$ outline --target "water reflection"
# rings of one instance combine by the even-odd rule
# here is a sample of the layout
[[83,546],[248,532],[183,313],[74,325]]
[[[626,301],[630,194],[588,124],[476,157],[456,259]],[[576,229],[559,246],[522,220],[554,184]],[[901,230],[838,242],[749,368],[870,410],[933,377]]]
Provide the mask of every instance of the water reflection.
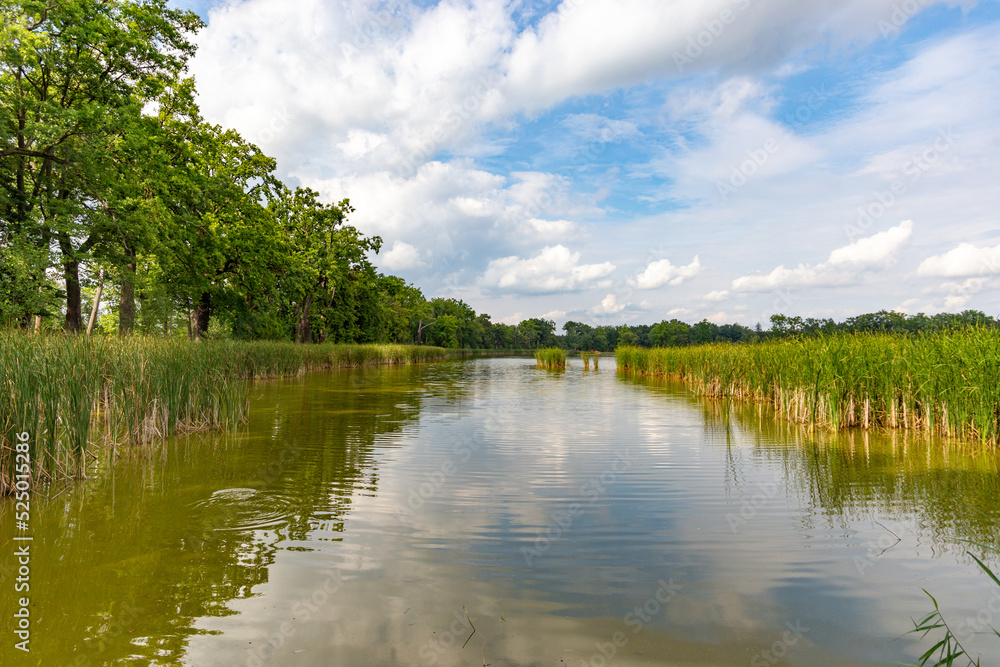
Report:
[[627,382],[660,391],[701,411],[706,441],[726,445],[726,481],[737,494],[747,468],[771,464],[781,466],[783,481],[809,504],[812,514],[855,520],[878,514],[900,518],[912,516],[921,524],[921,536],[936,549],[963,552],[969,547],[964,541],[997,546],[1000,517],[1000,459],[995,452],[970,443],[948,441],[918,433],[901,431],[879,432],[852,431],[838,432],[794,424],[775,416],[771,408],[695,397],[676,383],[622,375]]
[[[253,597],[255,588],[267,582],[276,551],[289,542],[307,540],[339,540],[355,497],[377,493],[378,467],[371,454],[375,440],[397,433],[416,420],[428,390],[420,384],[420,368],[400,368],[377,374],[349,371],[258,385],[249,424],[237,435],[208,434],[178,438],[137,456],[123,457],[110,474],[85,483],[51,501],[36,497],[32,523],[35,549],[31,579],[34,640],[30,656],[18,656],[6,641],[0,649],[1,664],[112,664],[123,660],[143,664],[179,664],[198,619],[233,615],[232,601]],[[0,527],[5,537],[13,534],[12,508],[5,502]],[[12,548],[8,542],[3,548],[4,588],[10,583]],[[13,614],[13,595],[0,596],[0,614]]]
[[[700,401],[676,386],[616,374],[610,359],[589,374],[574,360],[564,373],[539,371],[532,360],[504,359],[319,374],[257,386],[250,425],[239,435],[180,438],[39,508],[32,519],[38,547],[32,597],[38,641],[27,664],[81,664],[296,665],[533,665],[537,664],[866,665],[911,659],[920,653],[913,638],[893,642],[926,607],[921,588],[932,589],[958,619],[977,612],[989,597],[957,538],[994,542],[1000,514],[996,455],[914,438],[813,433],[772,418],[764,409]],[[12,535],[10,509],[4,504],[3,535]],[[0,596],[0,613],[11,613],[12,600]],[[0,649],[3,664],[13,657],[7,644]],[[9,544],[0,555],[9,568]]]

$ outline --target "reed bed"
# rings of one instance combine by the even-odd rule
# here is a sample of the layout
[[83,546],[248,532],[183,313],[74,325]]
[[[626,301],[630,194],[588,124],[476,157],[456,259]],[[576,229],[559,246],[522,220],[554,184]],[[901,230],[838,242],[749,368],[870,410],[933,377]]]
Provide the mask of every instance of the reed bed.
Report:
[[536,364],[538,368],[555,369],[565,369],[566,365],[566,351],[559,348],[546,348],[535,351]]
[[619,367],[627,371],[682,380],[703,396],[770,403],[788,420],[840,429],[905,429],[996,445],[1000,428],[1000,332],[990,329],[967,329],[920,336],[862,334],[776,341],[752,345],[716,344],[696,347],[645,349],[626,346],[615,351]]
[[234,427],[247,417],[250,380],[295,375],[310,369],[417,363],[444,358],[445,349],[396,345],[329,345],[303,346],[274,342],[211,341],[194,344],[187,341],[139,337],[127,339],[49,337],[0,332],[0,495],[10,494],[14,488],[18,434],[29,434],[25,448],[30,460],[30,485],[83,476],[88,458],[97,458],[94,450],[115,452],[118,447],[133,447],[184,431]]
[[598,351],[583,351],[579,353],[584,363],[585,370],[590,370],[590,363],[593,359],[595,370],[599,370],[599,358],[601,353]]

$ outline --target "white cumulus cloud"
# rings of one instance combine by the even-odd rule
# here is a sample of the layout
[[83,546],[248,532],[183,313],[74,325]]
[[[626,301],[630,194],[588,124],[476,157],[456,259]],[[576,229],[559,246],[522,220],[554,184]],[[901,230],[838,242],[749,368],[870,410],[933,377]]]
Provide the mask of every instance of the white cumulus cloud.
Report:
[[713,291],[705,295],[703,298],[704,301],[713,302],[718,302],[723,301],[727,299],[729,295],[729,291],[725,290],[720,291]]
[[393,245],[392,249],[385,254],[381,259],[381,263],[384,267],[394,271],[404,270],[416,267],[422,263],[419,251],[413,246],[407,243],[400,241],[396,241]]
[[745,292],[759,292],[786,287],[826,287],[846,285],[856,283],[864,271],[886,268],[894,262],[898,252],[909,239],[913,230],[913,222],[908,220],[894,227],[833,251],[826,262],[814,266],[802,264],[792,270],[780,265],[769,273],[741,277],[734,280],[732,286],[734,290]]
[[978,276],[1000,275],[1000,246],[981,248],[969,243],[963,243],[946,253],[925,259],[918,268],[918,275],[924,276],[957,278]]
[[627,302],[620,302],[615,294],[608,294],[601,302],[600,304],[588,310],[588,313],[595,316],[608,315],[614,315],[622,312],[631,304]]
[[547,246],[535,257],[528,259],[513,256],[492,260],[478,282],[486,290],[500,293],[549,294],[579,291],[597,286],[615,270],[616,266],[608,262],[597,264],[580,264],[580,253],[574,253],[563,245]]
[[[515,39],[507,65],[507,97],[526,108],[541,108],[568,97],[598,93],[620,85],[640,83],[654,77],[681,77],[696,71],[722,67],[756,68],[773,66],[789,54],[827,40],[845,45],[851,42],[862,43],[882,37],[881,22],[891,21],[899,0],[753,0],[702,0],[698,2],[666,2],[662,0],[566,0],[534,29],[522,33]],[[923,0],[916,6],[919,12],[934,0]]]
[[649,264],[645,270],[634,278],[629,280],[629,285],[642,289],[656,289],[665,285],[677,286],[694,277],[702,270],[699,257],[695,256],[691,264],[684,266],[673,266],[669,259],[655,261]]

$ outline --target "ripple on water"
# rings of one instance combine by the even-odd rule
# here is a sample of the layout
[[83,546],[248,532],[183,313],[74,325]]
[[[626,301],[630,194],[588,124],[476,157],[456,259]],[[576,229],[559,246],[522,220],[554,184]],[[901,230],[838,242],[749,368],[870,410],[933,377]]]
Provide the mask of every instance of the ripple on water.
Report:
[[246,531],[271,528],[285,524],[288,520],[290,515],[288,499],[277,493],[249,488],[234,488],[215,491],[209,498],[192,504],[194,508],[201,510],[215,517],[213,523],[215,531]]

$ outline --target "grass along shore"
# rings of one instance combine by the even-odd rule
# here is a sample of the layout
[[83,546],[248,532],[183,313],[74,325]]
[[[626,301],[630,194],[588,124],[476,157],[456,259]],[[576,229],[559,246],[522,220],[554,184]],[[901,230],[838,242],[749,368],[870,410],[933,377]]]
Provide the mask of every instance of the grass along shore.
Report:
[[[48,481],[59,481],[82,475],[88,457],[97,458],[94,449],[114,452],[118,446],[135,446],[184,431],[233,427],[246,418],[250,380],[297,375],[305,370],[417,363],[445,358],[444,348],[395,345],[300,345],[273,342],[207,341],[195,344],[184,340],[141,337],[124,339],[26,335],[18,332],[0,334],[0,496],[12,493],[18,480],[24,480],[31,488]],[[18,435],[27,433],[27,444],[17,451]]]
[[641,374],[668,377],[685,381],[700,395],[770,403],[788,420],[834,428],[895,428],[921,431],[996,446],[1000,432],[1000,331],[993,329],[967,329],[920,336],[864,334],[785,340],[748,345],[720,344],[682,348],[619,348],[615,354],[620,369]]

